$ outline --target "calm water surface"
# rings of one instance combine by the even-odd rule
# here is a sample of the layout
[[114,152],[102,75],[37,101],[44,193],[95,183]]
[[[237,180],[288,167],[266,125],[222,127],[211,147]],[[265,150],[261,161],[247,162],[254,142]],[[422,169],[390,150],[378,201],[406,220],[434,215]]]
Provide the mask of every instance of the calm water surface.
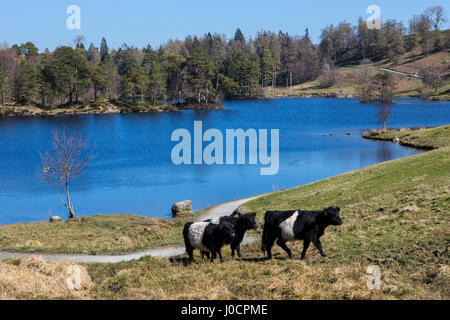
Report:
[[[211,205],[270,191],[276,188],[288,188],[384,161],[419,153],[420,151],[390,143],[369,141],[361,138],[362,130],[379,126],[376,121],[377,106],[373,104],[360,104],[357,99],[303,99],[299,98],[250,101],[225,101],[226,110],[212,111],[185,111],[176,113],[93,115],[0,119],[0,224],[42,220],[47,220],[50,210],[55,215],[66,216],[66,211],[50,188],[41,182],[37,174],[40,162],[39,152],[43,151],[50,145],[52,129],[57,128],[77,129],[95,145],[95,157],[88,169],[72,186],[72,198],[78,215],[133,213],[156,217],[170,217],[170,206],[177,201],[191,198],[197,210]],[[171,150],[176,143],[170,141],[171,132],[178,128],[186,128],[192,131],[194,120],[202,120],[204,130],[211,128],[221,129],[252,128],[280,129],[280,168],[278,174],[273,176],[259,176],[260,166],[243,165],[239,166],[173,165],[170,158]],[[389,127],[430,126],[450,124],[450,103],[424,103],[419,100],[405,99],[394,105]],[[335,136],[324,136],[324,133],[335,133]]]

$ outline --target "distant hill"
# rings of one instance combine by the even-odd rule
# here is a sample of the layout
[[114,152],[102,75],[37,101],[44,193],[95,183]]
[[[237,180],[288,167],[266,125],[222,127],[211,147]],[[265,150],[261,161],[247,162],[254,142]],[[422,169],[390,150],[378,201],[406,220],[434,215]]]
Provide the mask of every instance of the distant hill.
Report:
[[[422,81],[418,76],[420,69],[430,64],[439,64],[442,66],[443,74],[442,76],[443,80],[437,95],[447,99],[450,94],[450,55],[447,49],[429,55],[423,55],[416,51],[408,52],[401,57],[396,64],[384,59],[369,65],[379,71],[386,70],[391,70],[396,84],[394,93],[396,97],[420,97],[424,89],[424,85]],[[269,91],[269,96],[275,97],[292,96],[335,96],[340,97],[357,96],[357,92],[356,88],[359,84],[356,78],[356,75],[361,65],[358,64],[339,67],[340,79],[336,85],[326,88],[322,88],[319,79],[314,80],[290,87],[277,87],[273,92]],[[400,74],[394,73],[395,71],[407,74]]]

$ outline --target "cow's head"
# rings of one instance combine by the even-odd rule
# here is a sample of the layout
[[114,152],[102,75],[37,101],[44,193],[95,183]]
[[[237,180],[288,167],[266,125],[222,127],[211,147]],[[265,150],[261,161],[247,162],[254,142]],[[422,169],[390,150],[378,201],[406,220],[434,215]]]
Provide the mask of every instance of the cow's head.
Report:
[[258,225],[255,220],[256,214],[255,212],[251,212],[253,213],[243,214],[245,215],[238,214],[238,222],[241,227],[246,230],[255,229],[259,226]]
[[336,225],[334,226],[341,225],[343,222],[339,215],[340,211],[340,208],[338,207],[330,207],[325,209],[324,210],[325,214],[327,218],[327,221],[332,225]]
[[224,238],[226,243],[230,243],[235,237],[235,232],[234,227],[231,223],[224,221],[226,222],[221,222],[219,225],[219,229],[222,234]]

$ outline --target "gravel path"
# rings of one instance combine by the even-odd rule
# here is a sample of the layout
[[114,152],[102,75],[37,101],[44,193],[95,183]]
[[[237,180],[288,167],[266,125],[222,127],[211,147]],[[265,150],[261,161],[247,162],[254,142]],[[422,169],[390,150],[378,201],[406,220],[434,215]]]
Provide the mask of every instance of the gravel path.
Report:
[[[48,261],[56,261],[61,262],[68,261],[80,263],[115,263],[134,260],[147,256],[159,257],[159,258],[175,256],[185,253],[185,246],[169,246],[167,247],[156,248],[138,252],[121,255],[100,255],[66,254],[24,253],[0,252],[0,259],[29,258],[33,256],[39,256]],[[197,218],[197,221],[229,215],[237,208],[241,205],[258,197],[252,197],[218,205],[211,208]],[[255,241],[257,239],[245,236],[243,243],[247,243]]]

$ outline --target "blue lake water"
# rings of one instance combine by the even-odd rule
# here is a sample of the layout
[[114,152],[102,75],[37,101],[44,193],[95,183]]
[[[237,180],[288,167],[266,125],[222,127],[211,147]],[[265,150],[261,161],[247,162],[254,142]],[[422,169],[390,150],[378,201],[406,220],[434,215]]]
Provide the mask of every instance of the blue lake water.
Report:
[[[187,111],[171,113],[92,115],[0,119],[0,224],[42,220],[47,220],[50,210],[55,215],[66,217],[67,212],[49,186],[41,182],[38,175],[40,160],[39,152],[43,152],[50,145],[52,130],[56,128],[77,129],[95,145],[95,158],[85,173],[72,184],[72,198],[77,215],[132,213],[156,217],[169,217],[172,203],[186,199],[191,199],[196,210],[215,204],[271,191],[275,188],[289,188],[377,163],[418,153],[418,150],[402,147],[394,143],[369,141],[360,137],[364,129],[380,127],[376,120],[377,104],[360,104],[358,99],[315,99],[299,98],[250,101],[226,101],[226,110],[202,111]],[[176,143],[169,140],[174,129],[181,128],[192,130],[195,119],[203,121],[203,129],[216,128],[225,133],[225,129],[280,129],[280,165],[278,174],[271,176],[260,176],[260,165],[174,165],[171,161],[171,150]],[[419,100],[403,99],[394,105],[392,115],[388,125],[392,127],[431,126],[450,124],[450,103],[424,103]],[[324,133],[334,133],[334,136],[324,136]]]

